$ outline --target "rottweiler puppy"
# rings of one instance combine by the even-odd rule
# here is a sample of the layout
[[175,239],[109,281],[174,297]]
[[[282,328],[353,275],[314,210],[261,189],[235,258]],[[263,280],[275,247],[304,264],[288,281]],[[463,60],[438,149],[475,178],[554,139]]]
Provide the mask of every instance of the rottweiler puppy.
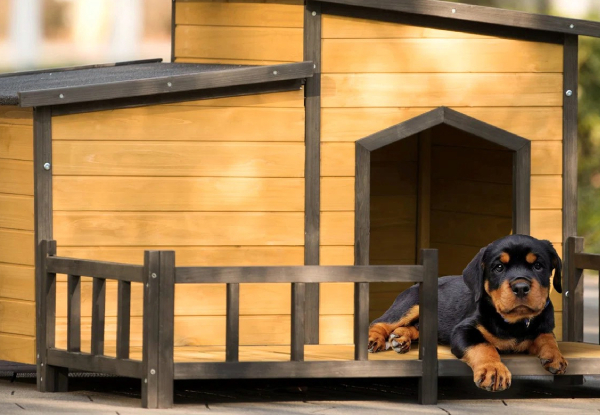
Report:
[[[551,242],[524,235],[511,235],[495,241],[480,250],[464,270],[462,276],[449,276],[439,278],[438,343],[450,345],[452,353],[472,368],[476,386],[489,391],[503,391],[511,386],[511,373],[501,361],[499,353],[525,352],[537,356],[546,370],[553,374],[564,374],[568,365],[560,352],[553,331],[555,326],[553,306],[549,298],[551,282],[557,292],[561,293],[561,261]],[[400,354],[410,351],[411,343],[419,338],[418,323],[419,319],[418,284],[398,295],[392,305],[382,316],[371,323],[369,330],[369,352],[377,352],[391,348]]]

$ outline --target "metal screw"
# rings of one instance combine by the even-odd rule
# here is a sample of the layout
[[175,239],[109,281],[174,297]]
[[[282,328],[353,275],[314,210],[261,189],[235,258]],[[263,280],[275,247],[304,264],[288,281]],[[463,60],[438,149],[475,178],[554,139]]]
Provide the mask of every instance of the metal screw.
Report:
[[575,27],[574,24],[570,24],[570,28],[573,29]]
[[157,274],[156,273],[152,273],[151,276],[153,278],[157,278]]
[[314,10],[311,14],[313,15],[311,16],[316,16],[317,14],[316,10],[315,12]]
[[44,363],[41,363],[41,367],[45,366],[44,365]]
[[273,75],[278,75],[278,71],[274,70],[276,71],[273,71]]
[[40,357],[39,353],[38,355],[37,353],[37,359],[41,358]]
[[47,162],[48,163],[44,163],[43,168],[46,170],[50,170],[51,166],[51,164]]
[[64,97],[63,93],[62,95],[61,93],[59,96],[60,99],[63,99]]
[[567,90],[566,92],[566,96],[569,97],[571,97],[573,95],[573,91],[571,90]]
[[172,85],[171,81],[170,83],[169,81],[167,84],[168,87],[171,87]]
[[150,372],[152,375],[155,375],[156,373],[155,369],[151,369]]
[[43,381],[43,377],[40,377],[40,381],[42,382]]
[[454,14],[456,13],[456,9],[453,8],[451,11],[453,15]]
[[148,383],[148,379],[146,377],[144,380],[144,383]]
[[565,293],[565,297],[568,297],[569,295],[569,291],[566,291]]
[[314,64],[313,67],[315,70],[317,68],[316,64]]

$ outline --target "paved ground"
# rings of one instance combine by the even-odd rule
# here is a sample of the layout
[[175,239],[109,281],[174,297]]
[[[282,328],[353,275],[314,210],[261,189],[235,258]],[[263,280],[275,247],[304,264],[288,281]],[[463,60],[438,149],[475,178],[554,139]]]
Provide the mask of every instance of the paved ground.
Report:
[[416,403],[416,379],[395,379],[371,381],[362,380],[275,381],[219,382],[197,381],[176,382],[175,407],[169,410],[145,410],[140,408],[140,382],[134,380],[119,378],[70,378],[71,391],[67,393],[38,393],[33,378],[18,377],[13,381],[9,377],[0,378],[0,415],[33,413],[54,414],[115,414],[120,415],[157,413],[180,414],[322,414],[326,415],[345,414],[387,414],[391,412],[413,414],[504,414],[509,413],[546,414],[570,412],[580,414],[600,414],[600,379],[591,379],[582,386],[560,386],[545,378],[529,379],[515,379],[510,391],[494,394],[477,390],[468,378],[440,379],[440,402],[434,406],[421,406]]

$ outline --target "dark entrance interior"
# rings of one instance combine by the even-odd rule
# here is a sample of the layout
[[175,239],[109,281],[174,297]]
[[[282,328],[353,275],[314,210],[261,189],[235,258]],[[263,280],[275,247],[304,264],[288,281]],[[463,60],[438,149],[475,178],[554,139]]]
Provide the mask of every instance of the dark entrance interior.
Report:
[[[435,248],[439,250],[439,263],[440,275],[460,274],[481,247],[498,238],[511,233],[513,228],[514,195],[513,166],[515,151],[448,125],[439,124],[370,152],[370,226],[369,263],[374,265],[417,264],[420,248]],[[370,319],[378,317],[389,307],[398,293],[411,284],[381,284],[371,283],[370,288]]]

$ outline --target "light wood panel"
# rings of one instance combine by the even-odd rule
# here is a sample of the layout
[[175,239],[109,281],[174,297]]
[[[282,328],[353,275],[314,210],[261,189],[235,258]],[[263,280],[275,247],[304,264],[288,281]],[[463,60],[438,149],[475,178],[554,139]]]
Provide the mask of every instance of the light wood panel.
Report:
[[[103,177],[59,176],[54,179],[53,187],[55,211],[67,210],[72,211],[212,211],[220,212],[231,211],[287,211],[304,212],[304,180],[300,178],[231,178],[197,177],[192,178],[180,177],[167,178],[163,177]],[[0,196],[0,210],[2,207],[2,200]]]
[[176,8],[175,24],[221,26],[279,27],[303,27],[303,8],[298,4],[259,3],[243,2],[183,2],[179,1]]
[[556,107],[562,105],[562,74],[480,74],[445,74],[322,74],[322,104],[323,108],[334,107],[411,107],[464,106],[552,106]]
[[30,336],[26,336],[0,333],[0,360],[29,364],[36,364],[35,353],[35,338]]
[[353,344],[353,331],[354,315],[321,315],[319,318],[319,344],[323,345],[332,344],[338,345],[339,344]]
[[106,142],[54,141],[54,175],[143,176],[200,176],[223,177],[304,177],[304,148],[303,144],[281,143],[227,143],[157,142]]
[[186,246],[217,245],[295,245],[300,246],[304,244],[304,213],[256,212],[231,213],[209,212],[152,213],[102,212],[55,212],[54,217],[55,239],[68,246],[73,245],[87,246],[94,245],[119,246],[160,245]]
[[229,141],[244,142],[287,141],[304,142],[304,111],[300,108],[212,107],[201,107],[193,105],[162,105],[86,113],[56,117],[53,120],[53,140],[107,141],[116,140],[143,141]]
[[417,26],[406,25],[388,22],[325,14],[322,18],[322,39],[336,38],[345,39],[362,39],[369,38],[376,39],[399,38],[487,38],[487,36],[472,34],[464,32],[449,31]]
[[[15,299],[30,301],[34,301],[35,297],[34,268],[30,266],[0,263],[0,297],[4,298]],[[0,332],[2,329],[0,326]]]
[[531,143],[531,175],[541,174],[558,175],[563,173],[562,152],[562,142],[548,141],[537,141]]
[[34,248],[35,244],[34,239],[34,235],[32,231],[0,229],[0,262],[13,264],[28,265],[34,266]]
[[16,160],[0,159],[0,193],[6,193],[22,195],[33,195],[33,162],[29,161]]
[[35,334],[35,303],[32,301],[27,301],[7,299],[0,299],[0,329],[2,333],[21,334],[21,335],[34,336]]
[[321,211],[345,211],[354,210],[354,190],[355,182],[353,177],[321,177]]
[[562,209],[562,176],[558,175],[535,175],[531,177],[531,209]]
[[[491,73],[542,72],[562,72],[563,62],[562,45],[496,38],[489,39],[358,39],[326,39],[322,42],[323,66],[323,73],[452,73],[487,72]],[[393,56],[393,59],[381,59],[382,56]]]
[[354,246],[320,246],[320,265],[354,265]]
[[33,161],[33,132],[31,126],[23,125],[6,125],[2,124],[2,119],[0,119],[0,158],[8,159]]
[[267,93],[235,97],[221,98],[192,101],[182,103],[168,104],[168,106],[192,105],[206,107],[250,107],[273,108],[304,108],[304,89],[273,93]]
[[11,125],[24,125],[33,126],[33,108],[21,108],[17,106],[0,106],[0,124]]
[[320,283],[320,292],[319,313],[322,315],[341,315],[346,314],[351,315],[354,311],[354,283]]
[[182,247],[176,246],[130,246],[118,247],[96,246],[63,246],[59,241],[58,250],[58,255],[68,257],[135,264],[143,264],[144,250],[176,250],[176,266],[239,266],[304,265],[304,248],[300,246],[219,246],[215,247],[207,246]]
[[[354,141],[434,109],[433,107],[415,108],[326,108],[322,110],[322,120],[321,137],[323,142],[336,141]],[[558,141],[562,140],[562,107],[490,107],[451,107],[455,110],[487,123],[498,127],[531,140],[539,140]]]
[[299,28],[293,28],[279,27],[275,28],[253,27],[188,26],[177,25],[175,32],[175,56],[182,57],[200,57],[234,59],[297,61],[302,61],[303,55],[303,30]]
[[547,239],[554,243],[562,243],[562,210],[540,210],[532,209],[531,214],[531,235],[539,239]]
[[354,211],[350,212],[321,212],[321,245],[354,245]]
[[0,194],[0,228],[17,229],[34,231],[34,205],[32,196],[11,195],[5,194]]
[[321,176],[335,176],[339,177],[344,176],[354,176],[355,172],[355,147],[354,143],[323,143],[321,146]]

